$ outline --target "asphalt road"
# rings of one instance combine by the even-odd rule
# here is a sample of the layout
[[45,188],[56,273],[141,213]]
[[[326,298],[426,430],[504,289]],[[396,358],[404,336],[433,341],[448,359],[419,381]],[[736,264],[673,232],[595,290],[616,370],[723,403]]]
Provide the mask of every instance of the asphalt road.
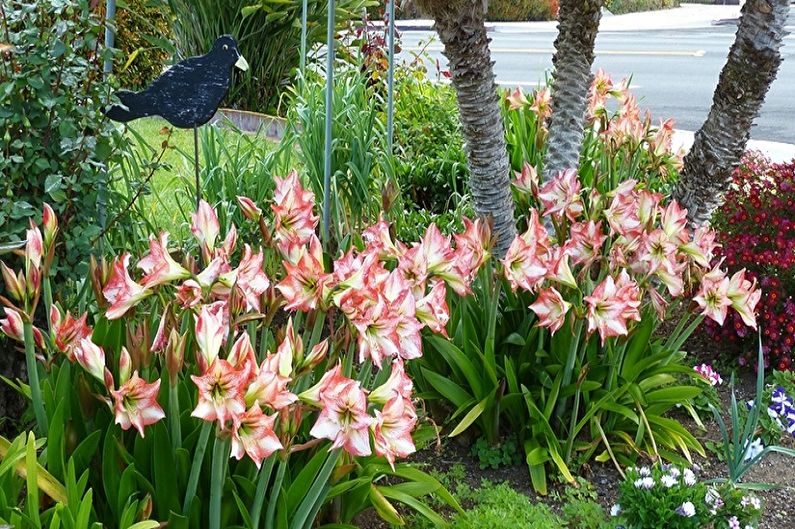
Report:
[[[653,119],[673,117],[678,129],[697,130],[706,118],[718,78],[734,38],[736,25],[726,25],[700,29],[629,32],[600,32],[597,38],[595,68],[602,68],[616,80],[631,75],[633,88],[642,107],[651,110]],[[493,32],[491,47],[498,83],[505,86],[522,86],[526,91],[536,86],[551,69],[551,60],[556,32],[513,33]],[[752,131],[752,139],[795,143],[795,7],[793,7],[788,22],[789,34],[782,49],[784,60]],[[425,31],[404,31],[401,36],[403,50],[401,57],[407,58],[436,33]],[[444,69],[446,62],[441,53],[441,45],[436,38],[428,49],[434,58],[438,58]]]

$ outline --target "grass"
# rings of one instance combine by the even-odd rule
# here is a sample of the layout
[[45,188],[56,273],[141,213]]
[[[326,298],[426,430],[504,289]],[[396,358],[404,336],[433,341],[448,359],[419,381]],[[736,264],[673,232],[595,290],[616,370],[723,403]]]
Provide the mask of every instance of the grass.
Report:
[[[193,157],[194,150],[192,129],[171,128],[167,122],[160,118],[144,118],[131,123],[127,133],[135,146],[136,154],[145,160],[155,161],[160,154],[163,142],[168,140],[168,145],[162,155],[160,168],[156,169],[149,183],[147,193],[140,198],[142,208],[153,225],[179,237],[187,236],[187,220],[192,209],[195,195]],[[241,188],[234,194],[246,194],[245,184],[252,179],[245,177],[258,166],[268,154],[276,149],[277,144],[260,136],[248,134],[235,130],[204,125],[200,130],[199,163],[202,174],[203,196],[213,203],[222,190],[213,188],[214,182],[219,179],[219,173],[231,173],[222,176],[232,180],[239,176]],[[148,177],[150,170],[144,170],[140,178]]]

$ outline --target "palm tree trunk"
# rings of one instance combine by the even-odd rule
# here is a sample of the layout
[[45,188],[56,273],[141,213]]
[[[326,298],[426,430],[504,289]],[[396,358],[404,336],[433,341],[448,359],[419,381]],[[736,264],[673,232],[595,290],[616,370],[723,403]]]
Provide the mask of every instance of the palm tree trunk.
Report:
[[547,179],[566,169],[578,167],[583,136],[588,94],[592,80],[591,68],[594,60],[594,46],[601,15],[602,0],[561,0],[559,6],[559,32],[554,44],[556,51],[553,58],[554,76],[551,104],[553,111],[549,123],[548,149],[544,166],[544,178]]
[[419,0],[419,7],[435,19],[435,28],[444,46],[444,54],[448,59],[454,87],[456,91],[471,176],[469,182],[477,214],[493,218],[493,232],[496,238],[494,250],[495,257],[502,258],[516,235],[513,200],[510,187],[509,163],[499,102],[485,25],[485,3],[481,0]]
[[735,39],[714,94],[712,106],[705,122],[695,136],[695,141],[684,161],[684,168],[679,182],[674,190],[674,196],[688,211],[688,218],[692,226],[700,226],[710,221],[713,212],[723,203],[723,195],[728,188],[732,173],[739,164],[749,138],[751,126],[777,73],[782,60],[780,49],[785,33],[784,28],[790,9],[790,0],[747,0],[744,6]]

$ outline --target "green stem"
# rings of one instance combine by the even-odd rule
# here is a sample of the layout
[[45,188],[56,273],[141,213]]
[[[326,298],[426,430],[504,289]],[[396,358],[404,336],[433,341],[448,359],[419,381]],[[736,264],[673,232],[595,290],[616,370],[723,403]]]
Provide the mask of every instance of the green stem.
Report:
[[187,516],[191,504],[196,494],[200,472],[213,422],[204,422],[197,445],[190,473],[186,494],[183,505],[183,514]]
[[43,284],[43,294],[46,312],[46,319],[50,336],[52,336],[52,324],[50,318],[50,313],[53,302],[52,301],[52,297],[51,286],[49,278],[49,275],[45,275],[42,282]]
[[279,465],[273,487],[272,487],[265,520],[265,529],[273,529],[274,525],[275,510],[278,502],[278,498],[281,493],[282,484],[287,466],[287,460],[279,460]]
[[48,428],[47,417],[44,409],[38,372],[38,367],[35,355],[35,349],[32,323],[25,321],[23,325],[24,340],[29,384],[31,391],[31,395],[34,412],[40,436],[46,436],[48,432]]
[[[572,335],[566,363],[564,368],[563,377],[561,385],[561,391],[569,385],[571,381],[577,357],[577,354],[580,343],[580,337],[583,325],[583,319],[577,319],[573,335]],[[567,405],[567,398],[562,398],[558,405],[556,412],[557,416],[563,416]]]
[[250,516],[252,524],[252,529],[258,529],[259,525],[259,521],[265,497],[265,495],[272,471],[276,459],[276,455],[268,458],[263,468],[259,469],[259,474],[257,486],[254,496],[253,502],[250,509]]
[[168,401],[169,409],[169,417],[171,433],[172,448],[174,452],[182,446],[182,439],[180,417],[180,411],[178,389],[178,385],[176,384],[169,387],[169,397]]
[[227,440],[216,437],[214,443],[212,461],[210,491],[209,516],[209,529],[221,529],[221,503],[225,478],[225,465],[226,461],[229,456],[229,449]]

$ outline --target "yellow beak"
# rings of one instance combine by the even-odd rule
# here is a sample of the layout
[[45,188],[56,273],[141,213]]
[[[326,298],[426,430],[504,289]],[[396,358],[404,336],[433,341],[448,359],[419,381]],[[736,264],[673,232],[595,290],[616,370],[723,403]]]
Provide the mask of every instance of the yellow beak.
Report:
[[243,71],[247,71],[249,67],[249,65],[246,60],[241,54],[238,58],[234,65],[236,67]]

